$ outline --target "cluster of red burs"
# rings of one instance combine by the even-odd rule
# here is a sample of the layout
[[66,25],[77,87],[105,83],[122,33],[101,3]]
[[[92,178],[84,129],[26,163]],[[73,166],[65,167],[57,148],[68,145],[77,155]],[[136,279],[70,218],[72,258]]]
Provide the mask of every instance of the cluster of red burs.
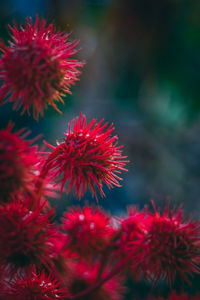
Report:
[[[109,125],[102,120],[98,122],[94,119],[88,122],[82,112],[79,116],[70,121],[63,135],[62,142],[56,142],[52,145],[47,142],[41,149],[36,143],[37,139],[29,139],[29,130],[23,129],[17,130],[10,120],[6,128],[0,130],[0,262],[0,299],[17,300],[63,299],[98,300],[121,300],[126,294],[127,278],[132,278],[133,282],[144,280],[151,282],[153,287],[159,280],[165,280],[172,290],[167,300],[198,300],[198,296],[188,296],[183,290],[181,295],[175,292],[174,282],[177,277],[184,281],[189,281],[191,276],[200,271],[200,220],[184,219],[181,207],[170,209],[168,204],[162,214],[152,201],[152,209],[146,208],[141,211],[136,207],[129,207],[126,216],[120,218],[109,215],[97,205],[71,208],[65,211],[59,223],[54,221],[56,214],[49,201],[51,197],[59,197],[63,193],[74,193],[79,200],[89,190],[96,199],[105,196],[104,191],[115,186],[120,187],[120,173],[126,170],[127,158],[122,153],[122,146],[118,146],[118,137],[113,134],[114,129],[113,124]],[[70,92],[70,87],[79,79],[80,69],[84,64],[73,57],[78,51],[78,42],[69,40],[69,34],[57,32],[52,25],[47,26],[46,22],[36,17],[36,22],[28,18],[25,26],[9,26],[11,38],[7,45],[1,42],[0,71],[0,103],[13,102],[13,109],[20,109],[22,113],[27,113],[37,119],[44,114],[44,110],[50,105],[60,112],[55,102],[63,102],[62,97]],[[161,297],[156,299],[165,300]]]

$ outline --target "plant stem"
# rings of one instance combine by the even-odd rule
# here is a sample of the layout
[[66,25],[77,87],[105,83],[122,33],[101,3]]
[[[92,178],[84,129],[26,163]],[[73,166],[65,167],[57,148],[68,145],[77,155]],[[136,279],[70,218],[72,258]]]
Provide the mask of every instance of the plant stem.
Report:
[[122,261],[109,273],[103,278],[96,282],[96,283],[85,290],[75,295],[69,297],[70,300],[74,300],[84,296],[92,292],[98,288],[102,285],[107,281],[117,274],[122,270],[124,266],[129,260],[133,259],[133,254],[134,256],[135,254],[135,251],[134,254],[132,253],[131,253]]

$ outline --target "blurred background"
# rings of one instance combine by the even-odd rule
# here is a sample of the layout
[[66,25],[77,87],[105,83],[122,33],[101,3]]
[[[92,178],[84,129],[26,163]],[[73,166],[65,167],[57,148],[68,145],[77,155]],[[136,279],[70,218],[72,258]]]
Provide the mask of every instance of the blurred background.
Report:
[[[50,107],[45,113],[45,117],[37,122],[26,115],[20,116],[19,112],[13,112],[11,104],[6,104],[0,107],[0,128],[6,127],[11,118],[16,124],[16,128],[27,127],[32,130],[32,136],[42,133],[45,140],[50,143],[55,145],[55,141],[61,139],[69,121],[82,112],[86,115],[88,122],[94,118],[99,121],[103,118],[109,123],[115,122],[115,132],[119,137],[119,144],[124,146],[124,154],[129,156],[128,173],[122,175],[123,179],[122,187],[109,190],[105,187],[106,198],[99,200],[99,204],[113,215],[122,216],[126,211],[127,205],[138,205],[141,209],[153,199],[162,210],[165,205],[166,199],[170,199],[171,206],[182,204],[186,212],[186,216],[193,212],[195,217],[199,217],[200,200],[200,97],[199,93],[200,81],[200,0],[194,0],[66,0],[0,0],[0,36],[5,42],[9,38],[7,24],[16,20],[23,24],[27,15],[35,18],[37,13],[55,25],[58,30],[72,32],[71,39],[79,39],[81,50],[77,57],[86,62],[80,80],[72,89],[72,94],[66,97],[64,107],[59,107],[64,113],[60,115]],[[148,292],[165,295],[167,288],[162,281],[152,292],[151,285],[141,282],[132,288],[126,299],[145,299]],[[88,193],[80,204],[73,195],[65,196],[54,202],[58,207],[58,215],[62,215],[63,211],[67,206],[95,202]],[[194,278],[192,287],[185,286],[191,293],[198,289],[198,278]],[[177,282],[175,286],[181,289],[181,284]]]

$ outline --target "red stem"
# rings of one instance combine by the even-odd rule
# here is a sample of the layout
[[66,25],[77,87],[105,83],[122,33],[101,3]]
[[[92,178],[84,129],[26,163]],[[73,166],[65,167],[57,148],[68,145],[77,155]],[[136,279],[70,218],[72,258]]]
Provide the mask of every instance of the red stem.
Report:
[[[102,285],[107,281],[113,277],[115,275],[120,272],[123,267],[129,260],[133,258],[133,253],[131,253],[108,274],[103,278],[96,282],[96,283],[85,290],[75,295],[69,297],[70,300],[72,300],[77,299],[86,295],[90,293],[101,286]],[[135,255],[135,252],[134,253]]]

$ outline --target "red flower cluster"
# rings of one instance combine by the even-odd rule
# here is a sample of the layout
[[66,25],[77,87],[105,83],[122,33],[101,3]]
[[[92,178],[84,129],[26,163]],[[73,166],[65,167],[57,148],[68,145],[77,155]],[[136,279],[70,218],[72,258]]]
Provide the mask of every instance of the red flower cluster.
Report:
[[89,187],[92,194],[97,199],[95,188],[96,185],[101,195],[104,196],[102,185],[104,181],[109,188],[114,185],[119,186],[118,180],[121,179],[116,173],[120,173],[121,170],[126,170],[123,167],[127,161],[123,160],[127,157],[121,156],[122,151],[121,147],[117,146],[117,136],[110,136],[114,129],[112,125],[107,129],[105,130],[107,124],[101,125],[103,121],[102,119],[98,124],[95,124],[96,120],[92,120],[87,126],[86,119],[81,113],[80,116],[73,120],[73,132],[71,126],[72,121],[69,123],[68,132],[65,133],[65,138],[64,142],[58,143],[56,147],[46,143],[52,150],[47,159],[43,169],[43,174],[50,173],[54,179],[62,175],[61,184],[62,182],[61,193],[66,182],[69,182],[67,193],[69,193],[74,185],[75,187],[75,193],[80,199]]
[[69,42],[69,35],[61,32],[56,33],[52,25],[46,27],[46,22],[43,20],[39,21],[37,16],[36,21],[33,25],[31,20],[27,19],[25,28],[15,26],[13,27],[9,26],[12,33],[12,42],[9,42],[9,46],[1,45],[1,50],[3,54],[0,60],[0,79],[4,82],[0,91],[0,100],[8,97],[8,101],[14,102],[13,109],[23,107],[22,114],[26,111],[30,114],[30,108],[33,107],[33,114],[34,118],[38,119],[39,115],[43,115],[43,111],[49,105],[53,106],[60,113],[54,101],[60,101],[64,103],[61,97],[67,93],[70,93],[69,87],[77,81],[80,72],[77,68],[82,67],[83,63],[79,62],[75,59],[70,58],[79,51],[75,49],[78,44],[77,41]]
[[[112,135],[114,129],[112,123],[109,127],[101,120],[98,124],[94,119],[87,125],[85,116],[81,115],[70,122],[63,141],[54,146],[45,143],[53,151],[38,153],[38,146],[32,146],[33,141],[24,140],[29,133],[23,130],[12,133],[13,126],[11,122],[6,129],[0,131],[0,257],[0,299],[17,300],[52,300],[61,299],[76,300],[120,300],[125,291],[124,282],[130,275],[138,280],[142,277],[146,280],[151,280],[155,284],[160,279],[164,279],[172,286],[177,275],[188,282],[188,277],[200,272],[200,220],[184,219],[182,209],[169,210],[168,205],[162,215],[154,206],[153,214],[147,209],[140,211],[135,207],[129,208],[127,218],[112,218],[98,207],[72,208],[65,212],[61,226],[53,223],[54,211],[47,201],[50,196],[57,196],[58,188],[62,194],[65,185],[69,194],[73,188],[76,196],[80,199],[89,188],[93,196],[97,197],[96,189],[104,197],[103,186],[104,182],[108,187],[119,186],[119,175],[128,161],[122,154],[122,147],[118,145],[118,137]],[[23,105],[23,112],[28,111],[33,107],[33,114],[36,119],[49,104],[58,109],[53,101],[60,100],[63,93],[69,93],[69,87],[77,80],[82,63],[70,58],[76,53],[77,42],[68,42],[68,34],[56,33],[52,25],[46,28],[46,22],[37,18],[35,24],[28,20],[25,28],[10,27],[13,41],[8,46],[2,45],[2,56],[0,60],[0,78],[3,82],[0,92],[0,96],[14,102],[14,109]],[[199,297],[191,297],[183,293],[180,297],[173,291],[167,300],[197,300]]]

